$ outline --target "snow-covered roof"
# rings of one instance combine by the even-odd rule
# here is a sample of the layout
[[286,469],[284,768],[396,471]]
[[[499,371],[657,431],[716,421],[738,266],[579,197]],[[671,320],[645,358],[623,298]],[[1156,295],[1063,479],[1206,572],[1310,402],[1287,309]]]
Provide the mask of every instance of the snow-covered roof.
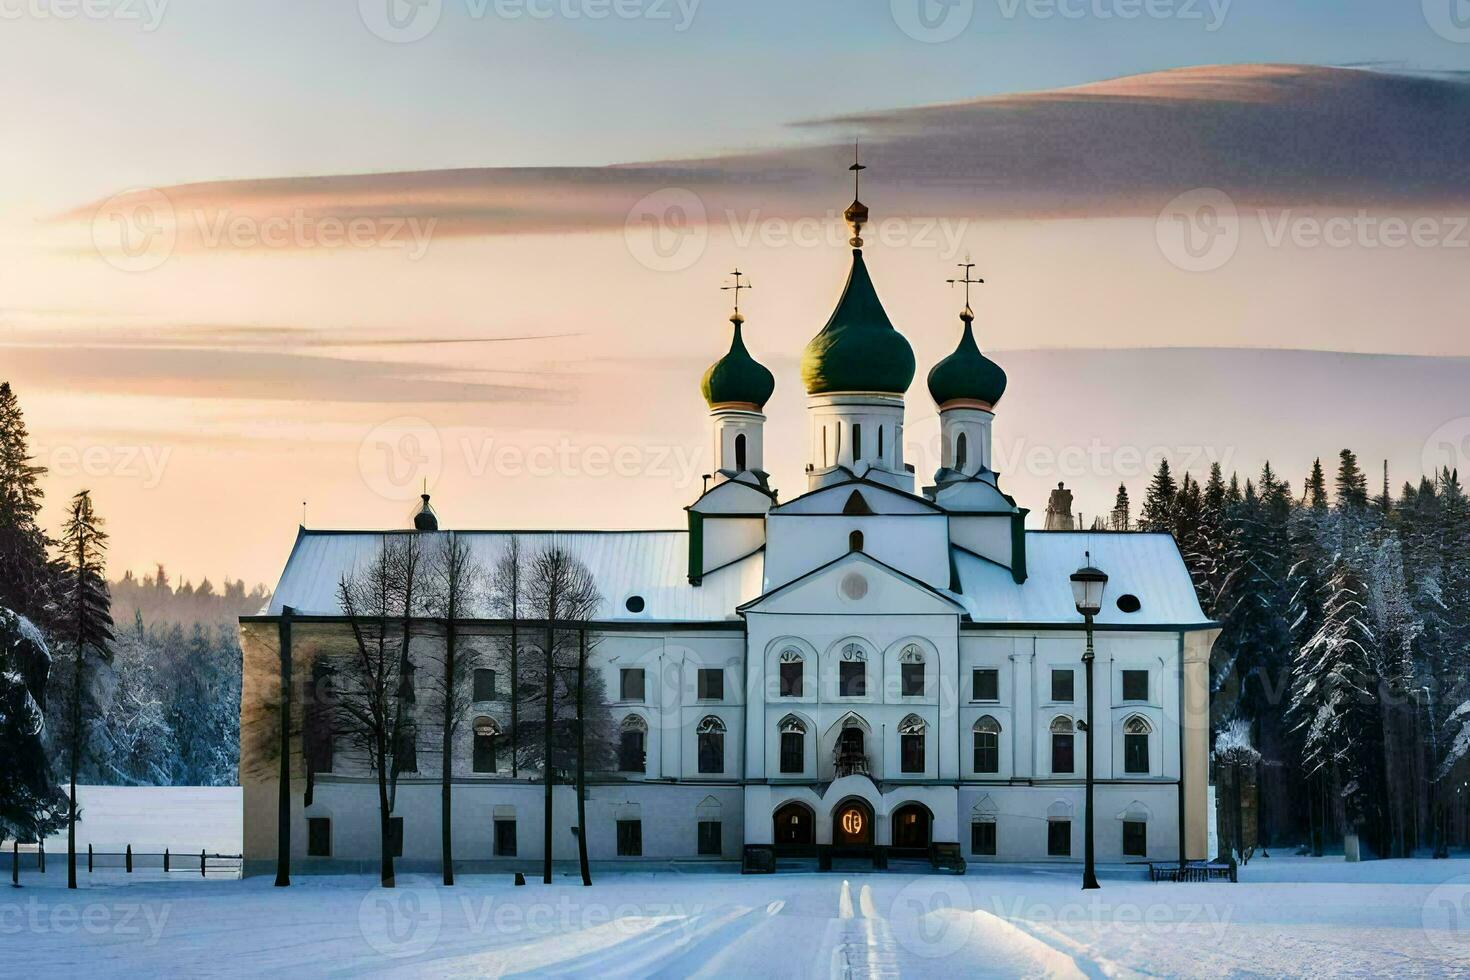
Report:
[[[1062,532],[1029,531],[1026,535],[1027,581],[1017,586],[1009,568],[957,548],[954,553],[962,591],[959,597],[976,623],[1076,623],[1078,619],[1069,578],[1079,567],[1091,563],[1109,575],[1103,606],[1095,621],[1100,625],[1179,626],[1204,624],[1208,619],[1201,609],[1190,576],[1174,539],[1169,534]],[[1139,598],[1139,611],[1127,614],[1119,609],[1116,601],[1127,593]]]
[[[1009,568],[957,548],[952,551],[962,590],[954,595],[976,623],[1076,624],[1069,576],[1085,562],[1084,552],[1111,577],[1098,625],[1189,626],[1206,623],[1175,541],[1167,534],[1057,532],[1027,532],[1027,582],[1017,585]],[[486,570],[492,569],[513,535],[520,537],[524,551],[532,552],[555,538],[588,565],[605,597],[597,619],[616,622],[738,622],[737,607],[761,596],[764,553],[758,552],[705,576],[697,588],[688,582],[688,532],[668,531],[454,531],[470,544],[473,556]],[[301,530],[267,611],[277,616],[287,604],[303,615],[341,615],[335,591],[342,575],[368,564],[386,535],[411,533]],[[1124,594],[1138,597],[1139,611],[1124,614],[1115,601]],[[626,599],[641,595],[645,605],[638,614],[627,610]],[[467,619],[491,616],[483,604],[467,611]],[[416,532],[430,540],[451,532]]]
[[[555,539],[587,565],[605,599],[597,619],[609,621],[676,621],[709,622],[738,619],[736,607],[760,594],[762,558],[758,553],[705,576],[699,588],[688,583],[688,536],[686,531],[454,531],[469,544],[473,556],[487,572],[492,570],[512,537],[520,537],[523,553],[529,554]],[[369,563],[386,535],[419,533],[430,553],[438,546],[436,539],[451,532],[382,532],[320,531],[301,529],[266,614],[278,616],[285,605],[302,615],[341,615],[335,590],[342,575]],[[625,600],[634,595],[643,597],[644,609],[636,614],[628,610]],[[471,608],[465,618],[490,617],[488,608]]]

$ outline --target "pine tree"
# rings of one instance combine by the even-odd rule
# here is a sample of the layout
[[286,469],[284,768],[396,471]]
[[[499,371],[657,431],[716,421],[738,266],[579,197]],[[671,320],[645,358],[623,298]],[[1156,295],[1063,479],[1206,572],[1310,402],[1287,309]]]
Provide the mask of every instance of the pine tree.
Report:
[[1126,531],[1131,529],[1130,500],[1125,484],[1120,483],[1118,488],[1114,507],[1111,513],[1110,524],[1113,531]]
[[1171,532],[1173,528],[1173,509],[1177,492],[1177,486],[1167,458],[1162,458],[1149,485],[1140,515],[1139,524],[1140,530],[1154,532]]
[[67,749],[69,771],[68,854],[68,888],[76,888],[75,827],[78,815],[76,788],[84,756],[94,752],[94,723],[105,714],[105,680],[112,660],[113,628],[105,569],[107,538],[102,519],[95,514],[89,491],[83,490],[74,495],[61,541],[65,564],[64,591],[60,601],[58,634],[69,652],[63,710],[62,743]]
[[11,610],[0,608],[0,757],[6,761],[0,767],[0,842],[42,840],[65,823],[66,795],[57,784],[47,749],[47,729],[43,707],[52,661],[45,639],[35,626]]
[[1336,481],[1337,507],[1343,510],[1363,510],[1368,506],[1368,498],[1366,477],[1360,468],[1355,454],[1346,448],[1340,451],[1340,463]]
[[49,602],[55,581],[55,569],[48,560],[47,551],[52,543],[37,523],[44,493],[39,486],[39,479],[47,470],[34,464],[28,450],[28,434],[17,398],[8,382],[0,382],[0,605],[44,626],[50,626]]
[[1316,512],[1325,512],[1328,508],[1328,503],[1325,476],[1320,457],[1314,460],[1311,472],[1304,486],[1304,500],[1307,506]]

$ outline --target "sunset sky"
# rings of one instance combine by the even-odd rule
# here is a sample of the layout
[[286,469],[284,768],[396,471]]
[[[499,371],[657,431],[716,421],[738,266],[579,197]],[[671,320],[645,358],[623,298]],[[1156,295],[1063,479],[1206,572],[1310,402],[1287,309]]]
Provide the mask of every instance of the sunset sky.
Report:
[[1312,458],[1352,446],[1373,471],[1387,458],[1395,487],[1437,461],[1470,464],[1470,15],[1462,0],[949,0],[681,0],[97,0],[88,17],[64,0],[0,0],[0,57],[10,81],[0,114],[0,375],[17,389],[46,478],[48,527],[76,488],[91,487],[113,535],[112,573],[167,563],[176,577],[275,581],[305,507],[308,527],[401,527],[425,479],[446,527],[679,527],[710,466],[699,374],[729,344],[727,274],[738,265],[755,286],[742,300],[749,346],[778,376],[767,427],[767,464],[785,499],[800,493],[806,450],[797,358],[832,309],[849,263],[839,214],[851,198],[852,140],[863,140],[869,266],[891,319],[913,344],[921,370],[908,396],[909,455],[922,479],[933,472],[934,413],[922,377],[956,343],[960,297],[943,282],[969,254],[986,282],[975,299],[979,340],[1012,375],[996,426],[1002,485],[1039,516],[1048,486],[1065,479],[1086,514],[1108,508],[1120,478],[1138,498],[1159,452],[1199,475],[1212,460],[1253,473],[1268,456],[1297,487]]

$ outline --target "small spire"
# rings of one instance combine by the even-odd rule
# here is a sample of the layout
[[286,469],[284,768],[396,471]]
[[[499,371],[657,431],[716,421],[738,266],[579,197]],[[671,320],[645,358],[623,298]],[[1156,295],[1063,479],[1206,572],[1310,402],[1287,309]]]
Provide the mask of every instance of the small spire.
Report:
[[722,291],[734,290],[734,310],[730,320],[737,325],[743,323],[744,319],[740,312],[739,303],[739,290],[753,288],[750,284],[741,282],[742,273],[737,267],[732,273],[734,280],[733,285],[721,286]]
[[869,220],[869,209],[860,201],[860,173],[867,168],[860,162],[858,141],[854,140],[854,164],[847,168],[854,173],[854,200],[843,214],[854,234],[848,243],[855,249],[861,249],[864,243],[861,234],[862,226]]
[[963,283],[965,287],[965,306],[960,315],[961,319],[967,323],[973,321],[974,316],[970,301],[970,286],[974,284],[984,284],[984,280],[980,278],[971,278],[970,273],[975,266],[967,254],[965,262],[956,264],[963,270],[962,278],[946,279],[947,283],[952,286]]

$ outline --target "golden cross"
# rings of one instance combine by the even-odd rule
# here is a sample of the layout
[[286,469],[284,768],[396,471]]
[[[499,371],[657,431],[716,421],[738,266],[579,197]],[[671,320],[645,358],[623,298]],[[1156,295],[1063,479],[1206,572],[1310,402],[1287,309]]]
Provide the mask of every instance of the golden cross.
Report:
[[966,262],[956,264],[964,270],[962,278],[952,278],[945,281],[951,286],[962,283],[965,285],[965,311],[970,311],[970,285],[975,284],[984,284],[984,280],[980,278],[971,278],[970,273],[975,267],[975,263],[971,262],[967,256]]
[[860,172],[868,168],[860,163],[859,152],[859,141],[855,139],[854,144],[854,164],[847,169],[854,172],[855,187],[854,200],[860,200]]
[[743,289],[749,289],[753,288],[751,285],[741,282],[742,273],[738,268],[733,271],[734,284],[720,287],[722,291],[733,290],[735,299],[734,304],[734,312],[738,317],[739,313],[739,291]]

